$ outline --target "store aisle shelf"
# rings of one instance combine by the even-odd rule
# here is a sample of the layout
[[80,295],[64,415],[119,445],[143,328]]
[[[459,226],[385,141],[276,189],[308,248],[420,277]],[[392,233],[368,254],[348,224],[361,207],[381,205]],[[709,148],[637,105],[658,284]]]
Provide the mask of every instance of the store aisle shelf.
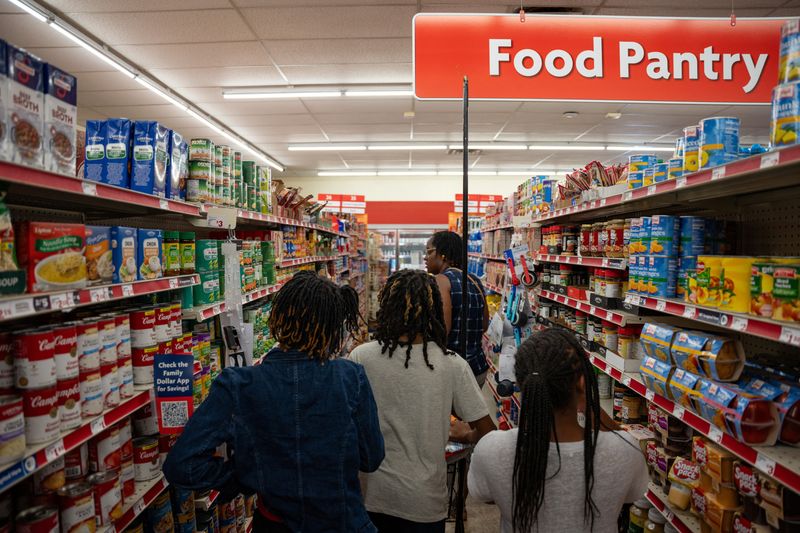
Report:
[[110,426],[127,417],[148,403],[151,398],[150,388],[136,392],[133,397],[123,402],[118,406],[107,410],[101,415],[88,419],[84,419],[81,426],[75,429],[64,433],[57,439],[51,442],[44,444],[28,446],[22,459],[0,469],[0,492],[4,491],[76,448]]
[[[494,376],[498,373],[497,369],[494,365],[490,358],[487,357],[487,362],[489,366],[489,372],[487,376],[487,383],[490,379],[494,391],[496,391]],[[518,410],[522,407],[519,400],[514,394],[510,398],[511,400],[516,406]]]
[[513,229],[513,224],[509,223],[505,224],[503,224],[495,226],[489,227],[483,227],[479,230],[482,232],[498,231],[499,230]]
[[593,365],[610,376],[668,413],[679,419],[697,431],[773,478],[786,485],[796,492],[800,492],[800,449],[784,445],[765,447],[752,447],[738,440],[684,407],[646,388],[638,373],[626,373],[611,365],[597,353],[590,353],[589,358]]
[[623,326],[630,323],[642,323],[645,319],[622,311],[608,310],[592,305],[588,302],[568,297],[546,290],[540,290],[539,296],[568,306],[579,310],[596,317],[613,323],[619,326]]
[[124,506],[122,515],[113,524],[104,529],[98,529],[106,533],[122,533],[149,506],[168,488],[168,483],[162,473],[158,477],[153,480],[145,482],[137,482],[136,487],[136,491],[131,502]]
[[[239,209],[238,212],[238,218],[243,221],[248,222],[256,222],[271,225],[284,225],[316,230],[325,233],[346,238],[350,236],[346,233],[340,232],[328,226],[306,222],[270,214],[264,214],[252,211]],[[214,206],[207,204],[200,210],[204,213],[208,207]]]
[[471,252],[467,254],[471,257],[479,258],[497,262],[506,262],[505,258],[501,256],[497,256],[479,253]]
[[276,265],[280,268],[285,268],[307,264],[319,262],[324,262],[336,260],[336,256],[311,256],[301,258],[287,259],[283,260],[280,264]]
[[541,262],[559,263],[564,264],[578,265],[590,267],[606,268],[622,270],[626,270],[628,266],[627,260],[623,258],[589,257],[575,256],[553,255],[546,254],[536,254],[536,261]]
[[68,311],[74,308],[126,299],[132,297],[188,287],[199,283],[199,275],[191,275],[179,276],[120,284],[105,285],[66,291],[58,291],[43,293],[30,293],[0,298],[0,322],[49,313],[61,310]]
[[701,524],[699,520],[689,512],[684,511],[674,510],[670,507],[667,496],[660,487],[650,482],[646,497],[654,506],[667,520],[671,524],[681,533],[700,533],[701,529]]
[[500,294],[502,294],[504,290],[503,288],[489,283],[488,282],[484,282],[484,286],[491,291]]
[[195,509],[199,509],[207,512],[216,501],[219,496],[219,492],[215,490],[211,490],[208,495],[202,498],[195,498]]
[[646,308],[696,321],[771,340],[794,346],[800,347],[800,326],[793,323],[782,322],[740,313],[734,313],[692,304],[676,299],[657,298],[628,293],[625,298],[625,304]]
[[[226,302],[215,303],[183,310],[182,314],[182,318],[186,320],[204,321],[221,314],[226,311]],[[242,303],[246,304],[275,293],[282,287],[282,283],[258,289],[242,294]]]

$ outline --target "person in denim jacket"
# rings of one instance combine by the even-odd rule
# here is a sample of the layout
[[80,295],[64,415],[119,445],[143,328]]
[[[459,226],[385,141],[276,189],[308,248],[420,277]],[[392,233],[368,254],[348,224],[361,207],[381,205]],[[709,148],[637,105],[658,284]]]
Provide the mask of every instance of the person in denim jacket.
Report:
[[[189,421],[164,464],[165,477],[176,487],[195,490],[218,489],[223,497],[241,492],[258,494],[258,509],[253,520],[254,532],[376,532],[362,501],[358,472],[375,472],[384,458],[384,446],[374,397],[363,367],[351,361],[336,358],[346,332],[354,332],[359,324],[358,296],[351,287],[339,287],[311,272],[301,271],[276,294],[269,322],[270,329],[278,344],[257,367],[225,368],[213,383],[209,395]],[[214,455],[221,444],[227,444],[228,460]]]

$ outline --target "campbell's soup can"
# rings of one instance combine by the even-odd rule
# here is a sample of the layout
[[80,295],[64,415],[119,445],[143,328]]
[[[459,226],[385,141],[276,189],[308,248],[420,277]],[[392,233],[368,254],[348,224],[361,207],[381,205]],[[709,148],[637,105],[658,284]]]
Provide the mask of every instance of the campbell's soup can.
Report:
[[110,525],[122,515],[122,499],[121,486],[119,476],[119,471],[110,471],[94,473],[87,477],[87,482],[92,485],[94,494],[95,510],[95,515],[97,520],[101,526]]
[[170,306],[170,338],[176,338],[182,335],[182,307],[180,301],[175,301]]
[[187,333],[180,336],[173,346],[174,352],[176,354],[192,355],[193,351],[193,336],[191,333]]
[[16,386],[20,389],[36,389],[56,385],[55,339],[52,329],[38,329],[19,332],[14,337],[14,347]]
[[40,470],[34,473],[33,480],[33,490],[35,495],[52,494],[56,492],[65,485],[66,481],[65,470],[65,458],[62,456],[48,463]]
[[77,331],[74,324],[69,324],[54,329],[53,332],[55,343],[54,352],[56,367],[56,375],[58,380],[70,380],[79,377],[79,363],[77,347]]
[[133,440],[135,479],[139,482],[148,481],[158,477],[161,471],[161,466],[158,439],[151,437],[140,437]]
[[143,436],[156,434],[159,430],[158,427],[157,414],[153,398],[149,403],[134,413],[133,418],[134,433],[138,436]]
[[14,338],[12,332],[0,332],[0,391],[5,392],[12,392],[15,380],[14,359]]
[[160,305],[155,308],[156,315],[155,318],[155,335],[157,344],[167,342],[172,338],[171,331],[172,331],[171,324],[172,317],[171,312],[171,305],[168,304],[164,305]]
[[116,426],[111,426],[89,441],[89,463],[90,469],[94,472],[102,472],[119,469],[121,463],[120,438],[119,428]]
[[120,405],[120,378],[116,360],[110,363],[101,365],[101,377],[103,388],[104,408],[107,409]]
[[118,369],[120,382],[120,397],[122,401],[133,397],[135,393],[132,361],[130,358],[119,364],[120,365]]
[[116,426],[119,430],[120,450],[122,460],[133,457],[132,430],[132,426],[130,418],[126,418]]
[[135,469],[133,460],[133,456],[123,460],[120,469],[120,479],[123,501],[128,503],[135,493]]
[[103,411],[104,400],[103,395],[103,386],[101,373],[99,369],[92,371],[81,371],[80,376],[81,406],[82,417],[90,417],[100,415]]
[[159,343],[157,353],[165,354],[169,354],[173,353],[174,345],[173,340],[168,340],[170,341]]
[[58,490],[58,497],[61,529],[61,533],[96,533],[96,527],[94,493],[92,486],[84,482],[72,482]]
[[59,413],[61,429],[63,431],[74,429],[81,425],[81,398],[80,381],[79,377],[66,380],[59,380],[57,384]]
[[98,330],[100,337],[100,364],[116,363],[117,359],[117,346],[118,342],[116,326],[116,321],[114,316],[106,316],[98,321]]
[[135,385],[148,385],[154,383],[154,358],[159,349],[159,345],[155,345],[147,347],[134,347],[132,351],[133,379]]
[[5,464],[13,462],[22,458],[26,449],[25,424],[23,410],[23,401],[21,397],[14,395],[9,395],[5,396],[0,396],[0,464]]
[[89,371],[98,370],[100,365],[100,354],[101,344],[97,321],[89,319],[80,322],[76,324],[77,342],[77,349],[79,360],[79,367],[81,371]]
[[143,348],[157,344],[155,327],[156,323],[156,310],[153,308],[146,308],[137,310],[130,311],[130,335],[132,348]]
[[51,506],[38,506],[24,510],[17,514],[15,521],[15,533],[59,533],[59,517],[58,508]]
[[28,445],[45,443],[53,440],[59,436],[60,426],[57,386],[53,386],[37,389],[27,389],[22,391],[26,441]]
[[177,441],[178,435],[174,434],[169,434],[165,435],[161,435],[158,437],[159,453],[162,465],[164,463],[168,454]]
[[117,354],[118,360],[123,360],[131,357],[131,340],[130,317],[128,313],[121,313],[116,315],[115,320],[118,341],[117,348]]
[[87,476],[89,472],[88,459],[88,442],[80,445],[65,455],[65,476],[67,480],[74,480],[81,479]]

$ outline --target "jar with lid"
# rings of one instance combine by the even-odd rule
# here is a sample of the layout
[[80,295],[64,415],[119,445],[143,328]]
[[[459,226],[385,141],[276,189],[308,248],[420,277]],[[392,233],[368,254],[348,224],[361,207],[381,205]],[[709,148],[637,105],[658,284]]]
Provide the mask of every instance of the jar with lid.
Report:
[[559,269],[560,271],[559,281],[559,285],[565,287],[569,286],[572,279],[572,267],[569,265],[560,265]]
[[165,276],[177,276],[181,274],[180,247],[180,233],[177,231],[165,231],[163,235],[162,250]]
[[586,313],[581,311],[575,311],[575,332],[581,335],[586,335],[587,327],[587,320]]
[[607,373],[597,371],[597,379],[599,398],[604,399],[608,399],[612,397],[611,390],[611,378]]
[[195,232],[180,232],[180,242],[179,246],[180,252],[180,272],[182,275],[195,273],[195,251]]
[[[614,420],[618,421],[622,420],[622,412],[623,404],[626,390],[626,387],[619,382],[615,382],[613,389],[613,416]],[[644,520],[642,523],[642,528],[644,525]]]
[[548,303],[540,303],[539,308],[539,313],[538,311],[539,316],[543,318],[550,319],[551,317],[551,305]]
[[658,509],[652,508],[648,511],[648,516],[646,525],[644,530],[648,533],[664,533],[665,531],[666,518],[664,517]]
[[579,236],[580,232],[578,226],[565,226],[562,231],[562,255],[573,256],[577,255]]
[[629,515],[629,520],[628,533],[643,533],[647,522],[648,513],[653,507],[651,503],[645,498],[640,499],[635,501],[630,508]]
[[551,280],[551,272],[550,265],[545,263],[542,270],[542,274],[541,279],[542,283],[548,284],[552,283]]
[[626,359],[639,359],[639,338],[642,327],[641,325],[626,325],[618,329],[618,349],[617,353],[622,357]]
[[592,224],[584,224],[580,226],[580,235],[579,254],[582,256],[591,256],[591,244]]
[[618,270],[610,269],[606,269],[605,271],[603,295],[608,298],[620,298],[622,294],[622,282],[623,272]]
[[607,241],[605,251],[607,257],[615,258],[619,258],[623,257],[624,239],[624,221],[621,219],[615,219],[608,222],[606,226]]
[[616,353],[618,349],[618,328],[614,323],[607,321],[602,321],[602,338],[601,342],[606,349]]
[[625,219],[623,229],[623,257],[628,258],[629,256],[630,235],[631,229],[631,219]]
[[591,238],[591,246],[590,251],[592,256],[602,256],[602,252],[600,248],[600,234],[604,223],[592,223]]
[[620,412],[620,419],[622,423],[631,424],[640,422],[643,405],[642,397],[632,391],[626,389],[623,395],[621,411]]

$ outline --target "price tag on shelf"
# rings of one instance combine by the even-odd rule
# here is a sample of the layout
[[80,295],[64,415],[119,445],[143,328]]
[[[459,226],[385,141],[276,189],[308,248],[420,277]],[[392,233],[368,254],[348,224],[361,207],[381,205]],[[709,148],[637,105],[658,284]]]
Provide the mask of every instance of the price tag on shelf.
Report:
[[683,311],[682,315],[684,318],[693,319],[696,317],[696,310],[695,308],[690,306],[686,306]]
[[69,309],[74,307],[74,301],[70,293],[62,293],[58,294],[50,295],[51,308],[57,310],[62,310]]
[[685,187],[687,184],[687,177],[683,176],[676,178],[676,189]]
[[160,199],[159,202],[159,208],[163,210],[170,210],[170,208],[169,201],[165,199]]
[[712,181],[724,178],[726,174],[726,167],[724,166],[720,166],[713,169],[712,168],[712,172],[711,177]]
[[212,311],[213,315],[219,315],[222,311],[222,310],[219,304],[217,304],[213,306]]
[[599,201],[600,208],[606,206],[607,202],[607,200],[608,199],[604,198]]
[[631,380],[630,376],[626,375],[623,375],[621,379],[621,381],[625,387],[630,387],[631,381]]
[[18,315],[17,314],[14,302],[4,302],[0,304],[0,319],[4,320],[8,320]]
[[673,409],[673,416],[679,419],[679,420],[683,420],[685,413],[685,409],[684,407],[679,405],[675,405]]
[[124,297],[130,297],[134,296],[134,289],[132,285],[130,284],[124,284],[126,285],[122,285],[122,293]]
[[589,309],[589,314],[594,315],[597,313],[597,310],[595,306],[590,306]]
[[630,201],[633,197],[633,192],[631,191],[626,191],[622,196],[622,201],[625,202]]
[[708,435],[709,439],[718,444],[721,444],[723,439],[723,432],[717,427],[713,425],[710,425]]
[[624,298],[625,303],[632,305],[638,305],[638,296],[628,293],[630,294],[626,294],[625,299]]
[[665,508],[663,512],[664,517],[665,517],[668,522],[672,523],[675,517],[674,513],[668,508]]
[[179,287],[179,282],[177,278],[170,278],[169,281],[169,288],[171,289],[175,289]]
[[592,200],[589,205],[590,209],[593,209],[597,207],[597,202],[596,200]]
[[656,193],[657,191],[657,186],[655,185],[649,185],[647,189],[646,196],[650,196]]
[[647,400],[652,402],[653,401],[655,397],[655,392],[649,389],[645,391],[645,397]]
[[762,453],[758,453],[755,466],[760,470],[770,476],[774,476],[776,465],[776,461],[766,456]]
[[109,294],[107,288],[96,288],[90,290],[90,301],[93,303],[98,303],[103,302],[109,300]]
[[65,455],[66,451],[64,445],[63,439],[59,439],[59,440],[51,444],[45,448],[45,456],[48,463],[53,461],[64,455]]
[[136,501],[133,506],[133,510],[134,516],[138,516],[145,510],[146,506],[144,499],[143,498]]
[[105,421],[104,416],[100,416],[100,417],[96,419],[91,422],[90,427],[92,435],[96,435],[106,429],[106,425]]
[[760,164],[760,168],[769,168],[775,166],[779,164],[780,156],[780,152],[772,152],[765,154],[761,157]]
[[81,184],[83,193],[87,195],[93,196],[97,196],[97,188],[96,183],[88,181],[83,181]]
[[660,300],[659,299],[656,303],[656,310],[660,312],[662,312],[666,311],[666,307],[667,307],[666,301]]
[[603,258],[601,264],[603,268],[605,268],[609,266],[609,262],[607,258]]
[[737,331],[745,331],[749,322],[746,318],[735,316],[733,316],[730,324],[730,328]]
[[779,340],[784,343],[790,344],[796,346],[800,346],[800,329],[795,328],[787,326],[782,326],[780,335]]

